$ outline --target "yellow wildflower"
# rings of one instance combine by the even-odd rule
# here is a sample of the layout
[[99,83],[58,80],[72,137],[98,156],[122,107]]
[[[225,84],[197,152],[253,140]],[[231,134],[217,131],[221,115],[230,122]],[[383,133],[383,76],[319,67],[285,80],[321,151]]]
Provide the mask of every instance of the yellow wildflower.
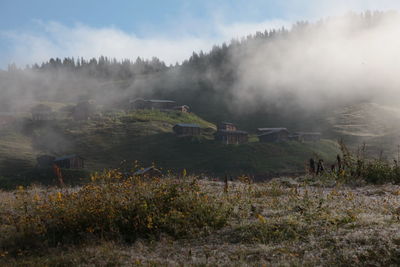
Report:
[[266,221],[265,217],[260,214],[258,214],[257,217],[260,222],[264,224],[266,223]]

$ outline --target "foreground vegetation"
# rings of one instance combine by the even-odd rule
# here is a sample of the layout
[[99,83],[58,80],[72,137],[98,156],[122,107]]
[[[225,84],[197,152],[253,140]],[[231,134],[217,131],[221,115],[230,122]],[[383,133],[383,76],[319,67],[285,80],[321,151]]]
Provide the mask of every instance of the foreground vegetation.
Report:
[[281,178],[266,183],[252,184],[245,176],[227,185],[221,182],[202,180],[197,177],[155,178],[124,177],[122,172],[108,171],[93,176],[92,182],[83,187],[63,188],[21,188],[15,192],[1,193],[0,220],[0,265],[18,265],[130,265],[144,266],[183,265],[203,266],[284,265],[396,265],[400,264],[400,237],[398,230],[400,223],[400,186],[394,185],[369,186],[361,183],[356,188],[343,184],[331,175],[317,177]]

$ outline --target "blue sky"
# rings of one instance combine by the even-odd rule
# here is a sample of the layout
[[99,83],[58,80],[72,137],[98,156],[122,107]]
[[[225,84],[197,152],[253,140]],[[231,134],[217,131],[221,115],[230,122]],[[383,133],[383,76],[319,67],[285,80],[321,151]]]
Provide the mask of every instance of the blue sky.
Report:
[[147,58],[156,56],[170,64],[188,57],[194,51],[207,50],[216,44],[269,28],[288,26],[295,21],[304,19],[313,20],[328,16],[343,14],[349,11],[360,12],[367,9],[387,10],[400,8],[400,1],[388,0],[255,0],[142,0],[116,0],[112,1],[90,0],[0,0],[0,68],[6,67],[9,63],[14,62],[21,66],[46,60],[50,57],[90,57],[103,55],[120,58],[135,58],[139,56]]

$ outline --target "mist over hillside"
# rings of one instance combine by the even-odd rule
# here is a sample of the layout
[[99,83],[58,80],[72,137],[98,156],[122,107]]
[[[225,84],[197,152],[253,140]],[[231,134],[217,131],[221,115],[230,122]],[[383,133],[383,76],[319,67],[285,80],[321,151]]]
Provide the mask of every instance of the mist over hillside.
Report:
[[326,119],[339,109],[364,102],[373,102],[381,105],[398,106],[400,80],[398,75],[400,54],[398,32],[400,17],[397,12],[368,12],[361,14],[348,14],[342,17],[326,18],[314,23],[299,22],[290,29],[278,29],[261,32],[214,47],[211,51],[194,53],[188,60],[174,66],[168,66],[156,58],[150,60],[138,59],[119,61],[102,56],[96,59],[57,58],[22,69],[10,64],[8,71],[0,71],[0,111],[17,111],[26,110],[38,101],[75,102],[84,97],[93,99],[106,108],[120,108],[129,98],[160,98],[171,99],[190,106],[194,112],[212,122],[226,120],[238,123],[242,128],[252,130],[256,127],[269,126],[289,127],[294,130],[329,130],[331,126]]

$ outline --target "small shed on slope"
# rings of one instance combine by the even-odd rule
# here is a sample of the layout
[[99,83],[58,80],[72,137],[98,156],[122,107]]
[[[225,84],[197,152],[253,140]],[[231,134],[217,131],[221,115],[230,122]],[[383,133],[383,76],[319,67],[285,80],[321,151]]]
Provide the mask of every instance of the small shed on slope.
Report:
[[289,140],[289,133],[287,129],[285,128],[276,128],[268,131],[262,131],[260,135],[258,135],[259,141],[262,142],[266,143],[267,142],[280,142]]
[[195,124],[185,124],[181,123],[183,124],[176,124],[173,128],[173,130],[177,136],[181,137],[186,136],[196,136],[201,134],[201,129],[199,125]]
[[217,125],[217,130],[220,131],[237,131],[237,128],[235,124],[228,122],[222,122]]
[[240,144],[248,142],[248,133],[244,131],[240,131],[222,130],[218,130],[214,135],[215,140],[220,142],[224,144]]
[[84,168],[84,158],[77,155],[69,155],[61,157],[55,159],[54,161],[54,165],[55,164],[61,168],[74,169],[79,169]]
[[183,106],[177,106],[173,107],[173,110],[179,111],[183,113],[189,113],[190,111],[190,107],[186,105],[181,105]]

